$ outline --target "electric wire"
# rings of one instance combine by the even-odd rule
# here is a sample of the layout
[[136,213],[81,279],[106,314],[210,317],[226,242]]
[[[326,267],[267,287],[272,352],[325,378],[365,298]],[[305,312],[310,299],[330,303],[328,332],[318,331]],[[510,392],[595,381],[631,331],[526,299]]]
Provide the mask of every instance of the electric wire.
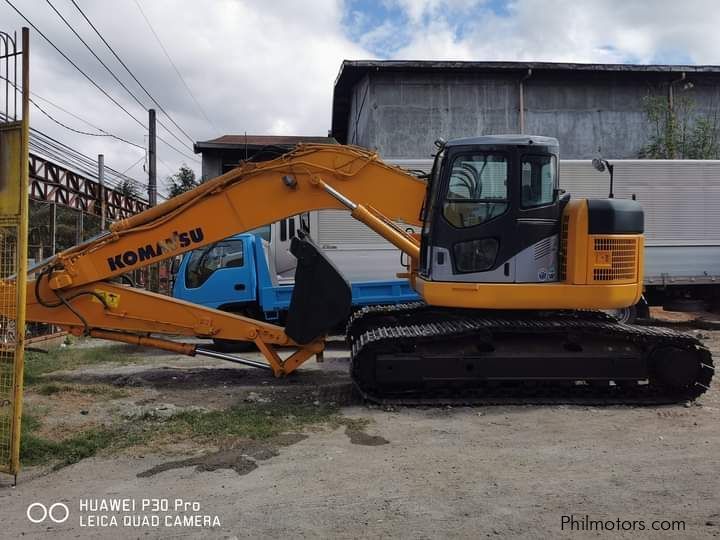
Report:
[[159,37],[145,13],[139,1],[140,0],[134,0],[136,5],[142,16],[168,60],[174,69],[179,78],[200,112],[211,127],[218,133],[221,132],[210,119],[196,98],[178,69]]
[[[51,158],[57,163],[66,166],[79,172],[84,176],[97,181],[97,162],[93,159],[43,133],[31,128],[31,136],[30,145],[36,152]],[[118,189],[122,183],[131,183],[140,191],[144,190],[145,186],[136,180],[125,175],[106,165],[105,169],[106,177],[106,183],[110,188]]]
[[[104,136],[112,138],[138,148],[144,149],[144,147],[119,136],[109,132],[95,125],[66,109],[39,95],[31,91],[29,101],[43,114],[55,123],[71,131],[81,134],[93,136]],[[54,117],[40,106],[33,98],[41,100],[45,102],[84,123],[101,132],[101,134],[97,134],[75,129],[67,125]],[[14,87],[17,92],[22,92],[22,88],[8,79],[0,75],[0,79],[4,80]]]
[[[136,117],[99,85],[58,47],[9,0],[4,1],[49,44],[66,60],[92,84],[96,88],[111,101],[122,110],[139,125],[146,131],[147,127]],[[199,163],[198,159],[185,153],[158,135],[157,139],[164,143],[164,144],[178,153],[191,160]]]
[[135,162],[124,170],[122,173],[123,174],[127,173],[128,171],[137,165],[146,158],[145,157],[143,154],[136,162]]
[[127,114],[131,118],[144,129],[147,129],[145,125],[101,87],[71,59],[58,47],[35,25],[9,0],[4,1],[50,45],[66,60],[79,72],[95,87],[117,106]]
[[194,143],[195,141],[187,133],[172,117],[165,109],[145,87],[130,69],[104,37],[85,13],[75,0],[71,0],[72,3],[80,13],[85,20],[95,32],[117,60],[145,93],[158,107],[173,124],[189,139]]
[[[93,56],[105,69],[114,79],[135,101],[143,110],[147,111],[147,107],[145,105],[106,64],[79,34],[71,24],[67,20],[56,8],[50,0],[45,1],[58,16],[68,28],[80,41]],[[187,144],[165,126],[163,125],[161,120],[157,118],[157,122],[165,127],[169,134],[177,140],[182,146]],[[191,138],[183,131],[183,134],[190,139],[191,143],[195,141]],[[193,149],[188,146],[187,148],[191,150]]]
[[41,107],[34,101],[30,98],[30,102],[44,115],[58,125],[68,130],[78,134],[97,137],[108,137],[113,138],[142,149],[143,147],[109,133],[91,133],[73,128],[56,119]]

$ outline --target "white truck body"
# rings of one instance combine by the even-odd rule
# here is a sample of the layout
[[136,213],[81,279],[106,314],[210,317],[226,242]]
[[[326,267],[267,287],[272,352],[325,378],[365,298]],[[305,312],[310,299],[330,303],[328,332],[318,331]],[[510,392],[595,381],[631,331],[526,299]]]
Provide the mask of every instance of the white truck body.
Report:
[[[650,288],[681,290],[681,286],[720,284],[720,160],[611,160],[614,167],[614,193],[617,198],[631,198],[634,194],[645,211],[645,284]],[[349,280],[392,280],[398,272],[403,271],[398,250],[345,211],[321,211],[311,213],[309,217],[311,236],[324,250]],[[594,169],[590,160],[560,160],[560,186],[574,197],[587,198],[603,198],[609,195],[609,174]],[[273,241],[278,274],[292,276],[294,269],[294,258],[287,253],[288,243]],[[431,172],[432,159],[385,159],[387,163],[416,171]],[[280,224],[273,224],[273,239],[279,238]]]
[[[614,160],[614,193],[617,198],[631,198],[634,194],[645,212],[645,282],[649,285],[705,284],[720,283],[720,160]],[[593,168],[589,160],[560,160],[560,186],[576,197],[607,197],[609,192],[609,176],[607,172],[600,173]]]

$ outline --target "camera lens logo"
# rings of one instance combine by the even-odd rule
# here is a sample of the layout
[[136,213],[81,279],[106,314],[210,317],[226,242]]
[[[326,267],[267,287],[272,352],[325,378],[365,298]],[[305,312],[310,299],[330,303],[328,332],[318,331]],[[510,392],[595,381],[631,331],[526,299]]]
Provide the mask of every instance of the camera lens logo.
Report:
[[64,523],[69,517],[69,507],[63,503],[54,503],[49,508],[45,505],[39,502],[34,502],[28,506],[26,513],[27,519],[33,523],[41,523],[45,521],[49,518],[53,523]]

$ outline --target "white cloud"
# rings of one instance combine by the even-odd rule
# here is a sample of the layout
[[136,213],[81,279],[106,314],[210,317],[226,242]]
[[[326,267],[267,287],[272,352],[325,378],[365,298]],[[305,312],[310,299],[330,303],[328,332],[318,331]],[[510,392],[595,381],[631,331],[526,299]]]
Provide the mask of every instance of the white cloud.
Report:
[[643,63],[684,60],[696,63],[720,63],[720,32],[720,11],[715,0],[633,2],[625,0],[554,0],[515,0],[506,5],[506,14],[499,15],[492,11],[490,2],[476,3],[470,11],[465,3],[461,9],[455,0],[393,0],[404,7],[411,29],[407,34],[412,39],[393,53],[392,57],[415,59],[454,55],[459,59],[492,60],[528,60],[594,62],[624,62],[633,61]]
[[[343,7],[340,0],[313,0],[312,4],[293,0],[222,0],[210,2],[171,0],[141,0],[141,5],[198,100],[220,132],[215,132],[203,118],[157,44],[132,0],[105,2],[76,0],[146,87],[195,140],[202,140],[228,133],[325,135],[329,129],[333,83],[343,59],[373,56],[347,38],[342,27]],[[31,83],[32,90],[103,128],[142,145],[144,141],[143,129],[88,83],[32,30]],[[115,82],[49,8],[45,0],[12,1],[36,25],[144,124],[147,114]],[[111,140],[75,135],[54,124],[36,110],[32,110],[32,125],[92,156],[105,152],[107,164],[121,171],[142,156],[142,151]],[[51,0],[145,104],[150,101],[114,60],[68,0]],[[199,166],[159,143],[158,157],[174,171],[185,160],[199,172]],[[1,30],[18,29],[24,23],[4,2],[0,3]],[[48,106],[49,113],[79,129],[93,129]],[[159,127],[160,135],[177,147],[181,144]],[[164,176],[171,173],[160,163],[157,171]],[[139,166],[130,172],[142,179]],[[158,117],[172,128],[172,124],[158,112]],[[185,145],[192,143],[179,134]]]
[[394,4],[400,7],[407,15],[411,23],[415,24],[418,23],[425,17],[435,18],[447,12],[458,13],[469,12],[479,5],[484,3],[484,0],[387,0],[390,5]]

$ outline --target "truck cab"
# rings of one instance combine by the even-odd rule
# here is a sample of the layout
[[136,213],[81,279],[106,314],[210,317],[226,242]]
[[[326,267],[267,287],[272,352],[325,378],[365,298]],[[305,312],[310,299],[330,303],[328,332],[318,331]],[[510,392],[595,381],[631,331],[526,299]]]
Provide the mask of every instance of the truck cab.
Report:
[[[276,267],[286,259],[278,263],[276,251],[269,239],[271,227],[265,227],[249,233],[238,234],[206,247],[186,253],[173,268],[172,296],[189,302],[262,320],[283,322],[291,301],[294,284],[294,272],[281,271]],[[353,305],[390,304],[419,300],[418,296],[407,280],[397,279],[354,280],[351,284]],[[288,227],[287,235],[296,234],[292,227]],[[370,251],[365,257],[370,260],[376,260]],[[278,240],[284,241],[281,229]],[[295,259],[288,251],[285,256]]]
[[267,320],[278,320],[281,311],[289,306],[292,291],[293,279],[278,278],[275,270],[269,267],[273,260],[267,253],[268,245],[260,233],[246,233],[236,235],[201,249],[195,250],[183,256],[175,273],[172,295],[177,298],[217,309],[250,315],[256,318],[260,317]]

